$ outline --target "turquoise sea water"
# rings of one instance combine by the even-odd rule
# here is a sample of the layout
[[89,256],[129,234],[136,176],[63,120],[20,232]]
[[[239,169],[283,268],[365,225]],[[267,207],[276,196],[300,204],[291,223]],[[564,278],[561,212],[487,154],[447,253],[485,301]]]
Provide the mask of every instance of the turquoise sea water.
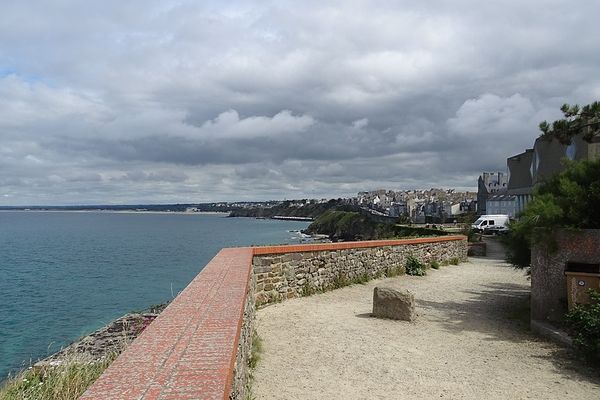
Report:
[[244,218],[226,218],[222,215],[188,214],[105,213],[99,212],[0,212],[0,381],[11,372],[55,351],[83,335],[92,331],[125,313],[169,300],[186,286],[221,248],[257,244],[294,243],[299,241],[296,234],[290,231],[306,228],[306,222],[263,220]]

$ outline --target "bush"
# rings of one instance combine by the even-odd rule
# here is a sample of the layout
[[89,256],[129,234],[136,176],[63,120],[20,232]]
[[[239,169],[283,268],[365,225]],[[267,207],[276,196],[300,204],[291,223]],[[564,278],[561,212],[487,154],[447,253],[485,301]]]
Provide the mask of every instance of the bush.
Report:
[[596,229],[600,228],[600,200],[600,159],[592,161],[576,161],[568,162],[564,171],[555,175],[546,181],[536,189],[533,200],[529,202],[518,221],[510,224],[510,230],[504,241],[507,247],[507,260],[516,267],[526,267],[530,265],[530,251],[532,244],[543,243],[547,245],[550,251],[556,245],[553,235],[557,228]]
[[431,260],[430,266],[432,269],[436,269],[436,270],[440,268],[440,265],[438,261],[437,260],[433,260],[432,262]]
[[573,332],[574,336],[573,342],[577,349],[581,351],[583,355],[591,361],[600,365],[600,293],[590,288],[589,293],[593,304],[587,305],[581,305],[577,306],[566,315],[566,320]]
[[21,400],[25,399],[48,400],[74,400],[79,398],[83,393],[102,373],[117,356],[116,351],[100,361],[89,363],[84,363],[68,360],[56,367],[48,366],[28,369],[7,380],[0,389],[0,399],[7,400]]
[[461,230],[460,233],[466,236],[469,243],[473,243],[480,242],[482,241],[481,234],[477,232],[471,227],[469,225],[465,225]]
[[425,265],[413,256],[409,255],[407,258],[405,265],[406,274],[409,275],[418,276],[422,276],[426,274],[425,267]]
[[507,235],[503,236],[500,240],[505,245],[506,251],[506,261],[515,267],[520,268],[527,268],[531,263],[531,244],[528,229],[523,229],[522,225],[511,223],[509,225],[510,229]]

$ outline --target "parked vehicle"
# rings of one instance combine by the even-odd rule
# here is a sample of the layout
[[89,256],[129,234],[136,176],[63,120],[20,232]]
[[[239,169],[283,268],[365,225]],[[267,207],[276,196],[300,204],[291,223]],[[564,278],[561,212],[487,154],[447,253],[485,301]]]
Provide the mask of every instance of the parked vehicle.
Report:
[[507,233],[508,231],[509,215],[503,215],[499,214],[497,215],[483,215],[478,218],[471,226],[475,231],[485,233],[494,234],[494,233],[498,234]]

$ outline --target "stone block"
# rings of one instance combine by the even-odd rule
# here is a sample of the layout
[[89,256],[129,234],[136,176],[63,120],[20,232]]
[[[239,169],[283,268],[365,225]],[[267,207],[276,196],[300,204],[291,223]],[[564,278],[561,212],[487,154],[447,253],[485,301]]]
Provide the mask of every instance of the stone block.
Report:
[[414,295],[407,290],[399,290],[383,287],[377,287],[374,289],[373,302],[373,316],[380,318],[385,318],[397,320],[413,321],[416,317]]

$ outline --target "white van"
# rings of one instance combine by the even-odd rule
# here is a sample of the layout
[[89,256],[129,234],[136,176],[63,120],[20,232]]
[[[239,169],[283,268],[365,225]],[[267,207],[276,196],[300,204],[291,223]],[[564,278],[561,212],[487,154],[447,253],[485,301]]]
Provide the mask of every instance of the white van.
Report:
[[505,233],[508,231],[509,215],[498,215],[483,215],[478,218],[471,226],[475,231],[487,233]]

